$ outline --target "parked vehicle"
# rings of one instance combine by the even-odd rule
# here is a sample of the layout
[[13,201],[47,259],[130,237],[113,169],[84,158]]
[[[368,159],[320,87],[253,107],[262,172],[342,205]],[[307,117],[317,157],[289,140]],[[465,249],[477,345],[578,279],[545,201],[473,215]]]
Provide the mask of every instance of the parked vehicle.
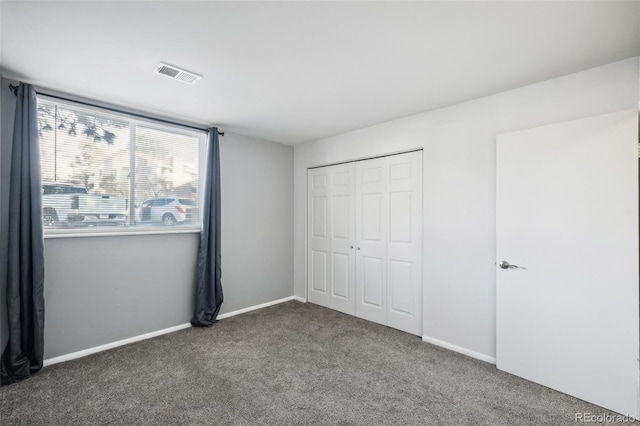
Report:
[[141,203],[137,211],[137,218],[140,222],[159,223],[169,226],[179,224],[189,224],[194,216],[194,212],[197,207],[196,201],[184,198],[166,197],[158,198],[148,199]]
[[56,183],[44,183],[42,195],[43,207],[43,219],[45,227],[61,226],[74,226],[103,224],[126,225],[128,221],[128,200],[124,197],[90,194],[84,186],[54,182]]

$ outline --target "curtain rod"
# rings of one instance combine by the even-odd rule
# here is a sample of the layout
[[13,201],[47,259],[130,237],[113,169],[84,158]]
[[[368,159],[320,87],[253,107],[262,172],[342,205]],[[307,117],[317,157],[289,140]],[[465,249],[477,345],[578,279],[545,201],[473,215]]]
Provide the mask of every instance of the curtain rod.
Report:
[[[52,98],[71,102],[83,105],[104,109],[109,111],[141,118],[182,127],[200,131],[207,132],[208,129],[188,125],[171,121],[131,112],[126,111],[115,108],[98,105],[87,102],[80,101],[59,96],[36,91],[36,94],[43,95]],[[18,87],[10,84],[9,89],[17,96]],[[224,136],[224,132],[217,131],[220,136]]]

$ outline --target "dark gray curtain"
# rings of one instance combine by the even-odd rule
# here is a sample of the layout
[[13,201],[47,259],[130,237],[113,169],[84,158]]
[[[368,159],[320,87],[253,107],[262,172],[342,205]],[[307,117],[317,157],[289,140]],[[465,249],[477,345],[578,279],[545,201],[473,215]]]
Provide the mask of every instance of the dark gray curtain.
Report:
[[44,272],[44,250],[39,139],[37,116],[36,93],[31,85],[21,83],[18,87],[10,168],[8,229],[3,229],[2,234],[6,236],[8,245],[7,264],[1,266],[2,279],[6,279],[8,325],[9,329],[8,343],[2,355],[0,367],[0,385],[5,385],[23,380],[43,367],[44,337],[44,301],[43,294]]
[[201,229],[197,263],[195,299],[195,313],[190,323],[194,326],[201,326],[208,327],[215,323],[221,306],[223,302],[223,295],[221,281],[221,239],[220,174],[219,142],[217,128],[210,128],[206,162],[206,171],[203,208],[202,213],[203,224]]

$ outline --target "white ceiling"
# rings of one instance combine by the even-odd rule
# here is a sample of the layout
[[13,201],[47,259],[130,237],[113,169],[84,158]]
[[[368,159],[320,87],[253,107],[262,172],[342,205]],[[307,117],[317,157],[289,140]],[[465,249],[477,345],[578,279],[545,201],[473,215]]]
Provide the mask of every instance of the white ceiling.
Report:
[[[1,2],[1,53],[2,75],[49,88],[163,115],[288,144],[304,142],[514,88],[640,54],[640,3],[636,2],[282,2],[21,2]],[[151,73],[160,60],[205,75],[194,87]]]

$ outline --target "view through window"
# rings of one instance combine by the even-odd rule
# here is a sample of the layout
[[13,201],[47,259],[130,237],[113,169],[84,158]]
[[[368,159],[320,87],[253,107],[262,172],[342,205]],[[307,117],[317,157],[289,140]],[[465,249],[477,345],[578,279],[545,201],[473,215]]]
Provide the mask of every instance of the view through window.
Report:
[[43,217],[46,234],[70,229],[76,232],[88,232],[96,230],[140,230],[151,227],[200,227],[199,209],[203,174],[202,169],[205,139],[205,132],[186,130],[178,126],[159,125],[119,114],[115,114],[95,108],[87,108],[39,97],[38,101],[43,203]]

